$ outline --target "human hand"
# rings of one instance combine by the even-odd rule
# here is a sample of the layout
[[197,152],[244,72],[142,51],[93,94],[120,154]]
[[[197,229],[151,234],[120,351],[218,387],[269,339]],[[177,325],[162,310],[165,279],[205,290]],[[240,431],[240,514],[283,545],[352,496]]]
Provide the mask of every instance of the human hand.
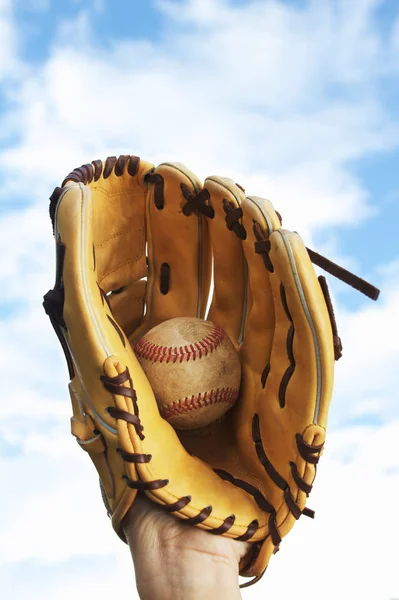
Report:
[[209,600],[226,598],[233,600],[241,598],[238,583],[238,568],[240,559],[248,552],[250,544],[233,540],[226,537],[216,536],[198,528],[185,525],[184,522],[168,514],[140,493],[123,520],[123,527],[131,552],[135,568],[137,589],[141,600],[199,600],[204,599]]

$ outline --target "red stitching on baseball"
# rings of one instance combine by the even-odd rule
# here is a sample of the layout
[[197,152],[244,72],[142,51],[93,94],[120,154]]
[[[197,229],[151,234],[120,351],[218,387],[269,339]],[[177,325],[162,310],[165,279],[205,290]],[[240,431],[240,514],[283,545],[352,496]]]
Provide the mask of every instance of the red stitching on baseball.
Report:
[[161,362],[165,361],[166,363],[187,360],[194,360],[198,357],[199,359],[214,351],[223,341],[225,334],[223,329],[219,325],[214,324],[212,329],[206,337],[183,347],[161,346],[152,343],[144,337],[139,340],[134,346],[134,350],[137,356],[144,358],[153,362]]
[[186,413],[207,406],[224,402],[227,402],[234,406],[239,394],[239,389],[228,387],[226,388],[217,388],[216,390],[206,391],[203,393],[200,392],[197,396],[186,397],[164,407],[160,407],[160,411],[163,418],[168,419],[177,415]]

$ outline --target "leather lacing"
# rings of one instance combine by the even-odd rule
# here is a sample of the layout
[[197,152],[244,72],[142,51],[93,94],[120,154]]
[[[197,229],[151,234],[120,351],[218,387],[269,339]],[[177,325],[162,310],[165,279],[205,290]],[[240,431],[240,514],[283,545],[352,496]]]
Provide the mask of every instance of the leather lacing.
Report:
[[224,198],[223,203],[223,208],[226,215],[225,219],[226,225],[229,230],[234,232],[240,239],[245,240],[247,236],[246,230],[240,221],[243,216],[243,212],[241,207],[237,207],[231,202]]
[[[127,367],[124,372],[114,377],[101,376],[101,380],[105,389],[114,395],[121,395],[132,399],[134,410],[134,414],[113,406],[108,407],[107,411],[113,418],[123,420],[133,425],[141,440],[145,439],[143,426],[140,419],[136,393]],[[234,484],[253,496],[260,508],[265,511],[271,513],[269,523],[274,541],[279,540],[275,518],[275,512],[273,507],[260,492],[257,488],[244,481],[236,479],[226,472],[221,470],[214,470],[220,477]],[[164,487],[169,484],[169,479],[160,479],[149,481],[133,480],[126,475],[122,475],[129,488],[145,491],[153,491]],[[117,451],[125,462],[142,464],[151,462],[152,455],[140,453],[130,453],[118,447]],[[204,507],[196,516],[183,520],[186,524],[197,525],[205,521],[212,514],[212,505]],[[180,511],[191,502],[191,496],[187,495],[172,503],[164,505],[163,508],[168,512]],[[227,517],[219,527],[208,530],[215,535],[221,535],[229,531],[234,524],[236,517],[232,514]],[[257,530],[259,525],[257,520],[253,520],[248,526],[245,533],[235,539],[242,541],[247,541],[251,539]],[[125,382],[129,382],[129,387],[123,386]]]
[[286,402],[286,391],[290,380],[295,370],[296,364],[293,349],[293,345],[295,333],[295,329],[294,322],[289,309],[288,306],[284,284],[280,283],[280,297],[286,316],[290,323],[287,334],[286,347],[289,364],[284,374],[280,383],[278,395],[280,407],[283,408]]
[[[182,211],[185,216],[189,216],[196,211],[203,214],[209,218],[214,218],[214,210],[208,203],[210,196],[209,192],[204,188],[195,193],[191,191],[187,185],[181,182],[180,188],[183,196],[186,202],[183,206]],[[163,210],[165,202],[164,193],[164,178],[160,173],[148,172],[144,178],[145,182],[154,185],[154,204],[158,210]]]
[[[143,432],[144,428],[140,420],[136,393],[134,389],[128,368],[126,367],[125,371],[113,377],[111,377],[104,375],[100,377],[102,383],[105,389],[114,395],[119,395],[130,398],[132,401],[134,414],[120,409],[114,406],[107,407],[107,412],[116,419],[122,419],[134,426],[137,434],[141,440],[145,439]],[[123,385],[121,384],[129,382],[129,387]]]
[[[134,389],[128,368],[126,368],[124,372],[114,377],[101,376],[101,380],[106,390],[115,395],[121,395],[132,399],[134,410],[134,414],[120,409],[114,406],[107,407],[107,411],[113,418],[123,420],[133,425],[137,434],[141,440],[145,439],[143,426],[139,417],[139,411],[136,393]],[[164,487],[169,484],[169,479],[161,479],[150,481],[133,480],[126,475],[122,476],[129,488],[145,491],[153,491]],[[151,462],[152,455],[140,453],[130,453],[118,447],[117,451],[125,462],[142,464]],[[210,515],[212,511],[212,506],[206,506],[196,516],[185,519],[185,524],[197,525],[206,520]],[[168,512],[173,512],[182,510],[185,506],[191,502],[191,496],[185,496],[172,503],[164,505],[163,508]],[[235,516],[231,515],[225,519],[220,527],[210,531],[215,534],[222,534],[229,530],[235,521]],[[249,539],[248,535],[249,533],[251,538],[255,530],[252,524],[244,535],[245,539]],[[129,387],[121,385],[129,381]]]
[[[143,426],[140,420],[136,393],[134,389],[128,368],[124,372],[114,377],[102,376],[101,380],[106,390],[115,395],[121,395],[132,399],[134,410],[134,414],[111,405],[106,411],[114,418],[123,420],[133,425],[141,440],[145,439]],[[252,436],[258,458],[270,478],[283,492],[286,504],[296,520],[303,514],[313,516],[313,512],[307,509],[301,510],[295,501],[285,480],[277,471],[267,457],[261,438],[259,415],[255,414],[252,423]],[[268,524],[270,533],[274,546],[279,546],[281,539],[278,530],[276,518],[276,511],[272,505],[256,487],[243,480],[237,479],[227,472],[220,469],[214,470],[222,479],[226,480],[250,494],[261,509],[269,514]],[[313,464],[317,464],[323,445],[310,446],[304,442],[302,436],[297,434],[296,439],[299,453],[304,460]],[[164,487],[169,484],[169,479],[159,479],[151,481],[132,480],[124,474],[123,478],[129,487],[139,490],[152,491]],[[124,461],[131,463],[150,463],[152,458],[151,454],[130,453],[119,448],[118,451]],[[197,525],[205,521],[212,514],[212,505],[203,508],[196,516],[185,519],[185,523],[192,525]],[[234,524],[237,517],[233,514],[228,516],[219,527],[209,531],[216,535],[221,535],[229,531]],[[307,494],[311,492],[311,486],[300,477],[295,463],[290,463],[292,475],[299,488]],[[182,510],[191,500],[191,496],[184,496],[173,503],[164,505],[166,511],[173,512]],[[235,539],[242,541],[247,541],[251,539],[259,527],[258,521],[254,520],[248,526],[246,532]],[[122,385],[129,381],[129,387]]]
[[154,201],[155,205],[158,210],[162,210],[164,207],[164,181],[163,177],[159,174],[151,172],[145,175],[144,180],[146,183],[150,183],[154,185]]
[[99,180],[101,176],[106,180],[113,173],[118,177],[122,176],[125,170],[130,176],[134,177],[138,173],[140,162],[140,158],[132,155],[121,155],[118,157],[112,156],[107,158],[105,162],[101,160],[95,160],[90,163],[85,164],[75,169],[65,177],[60,187],[55,188],[50,198],[50,204],[49,211],[51,220],[54,228],[54,222],[56,207],[60,197],[63,191],[63,187],[67,181],[72,181],[76,183],[82,183],[86,185]]
[[[255,414],[252,423],[252,436],[257,454],[259,460],[268,475],[279,489],[283,491],[287,506],[297,520],[302,514],[314,518],[314,512],[306,508],[302,511],[293,499],[287,482],[276,470],[267,456],[261,438],[260,420],[259,415]],[[323,444],[316,446],[310,446],[305,443],[301,434],[296,434],[296,441],[299,454],[305,461],[317,465],[323,448]],[[310,495],[311,487],[299,474],[295,463],[291,461],[290,467],[293,478],[297,483],[298,487],[308,495]]]
[[182,209],[185,216],[189,216],[196,210],[209,218],[214,218],[214,209],[207,203],[210,199],[210,195],[209,191],[205,187],[196,193],[191,192],[187,185],[182,183],[180,187],[184,198],[185,198],[186,202]]
[[[377,300],[380,292],[377,288],[366,281],[350,272],[310,249],[306,248],[310,258],[313,263],[340,280],[354,288],[373,300]],[[255,253],[262,255],[266,268],[272,273],[274,270],[269,254],[271,248],[271,244],[269,240],[269,234],[263,231],[259,223],[253,219],[253,230],[256,238],[255,247]]]
[[[68,181],[80,182],[86,185],[94,181],[98,181],[102,175],[105,180],[113,173],[118,177],[122,175],[126,169],[129,175],[135,176],[139,170],[140,158],[132,155],[120,155],[118,158],[114,156],[108,157],[104,163],[100,160],[95,160],[73,170],[62,182],[62,186]],[[378,289],[359,277],[312,250],[307,248],[308,253],[313,263],[332,275],[356,289],[373,300],[377,300],[379,293]],[[191,192],[186,184],[181,184],[181,191],[187,203],[183,207],[183,214],[188,216],[196,210],[209,218],[214,218],[214,209],[209,203],[210,193],[205,187],[196,193]],[[243,214],[241,207],[235,207],[232,203],[225,199],[223,205],[226,215],[226,227],[235,233],[241,239],[245,239],[247,234],[245,229],[241,222]],[[268,241],[268,236],[254,219],[254,229],[257,240],[255,244],[255,252],[261,254],[268,270],[273,273],[273,266],[268,255],[270,248]],[[159,210],[164,208],[164,180],[161,174],[150,172],[145,175],[144,180],[148,183],[154,184],[155,188],[154,195],[154,203]],[[63,191],[63,187],[56,187],[50,198],[50,216],[54,227],[54,221],[56,206]],[[277,213],[281,224],[283,218]],[[325,295],[325,286],[321,286]]]

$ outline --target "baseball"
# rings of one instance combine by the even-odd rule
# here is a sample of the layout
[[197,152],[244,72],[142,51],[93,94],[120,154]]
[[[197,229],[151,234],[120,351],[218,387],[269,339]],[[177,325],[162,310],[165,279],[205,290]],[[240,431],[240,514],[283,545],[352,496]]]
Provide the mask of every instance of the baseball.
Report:
[[134,344],[134,351],[151,384],[157,401],[161,416],[177,429],[191,430],[205,427],[223,416],[235,403],[239,395],[241,368],[239,357],[231,341],[223,329],[217,324],[200,319],[183,317],[171,319],[156,326]]

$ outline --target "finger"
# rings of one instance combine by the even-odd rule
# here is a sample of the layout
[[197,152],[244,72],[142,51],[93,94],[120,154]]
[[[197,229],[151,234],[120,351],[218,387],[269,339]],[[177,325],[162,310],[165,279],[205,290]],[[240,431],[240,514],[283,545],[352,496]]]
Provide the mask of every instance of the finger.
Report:
[[133,337],[137,339],[147,330],[167,319],[178,317],[203,317],[208,299],[211,270],[211,257],[205,212],[210,208],[201,193],[202,187],[196,176],[180,163],[163,163],[146,177],[148,188],[146,220],[148,252],[148,272],[146,298],[146,314],[142,324]]
[[333,376],[334,350],[330,318],[321,288],[305,246],[298,234],[281,229],[270,235],[270,248],[269,257],[274,269],[270,277],[275,303],[275,334],[270,360],[270,369],[265,392],[273,391],[275,401],[281,409],[288,408],[287,414],[298,415],[297,431],[302,431],[304,426],[312,423],[325,425],[328,406],[326,399],[331,397]]
[[204,187],[209,193],[210,198],[209,202],[214,211],[214,216],[208,219],[209,233],[213,256],[213,279],[214,285],[212,301],[208,316],[209,320],[218,324],[225,330],[232,341],[237,346],[242,342],[247,306],[247,269],[242,247],[242,239],[247,235],[241,222],[242,218],[241,202],[245,196],[244,192],[231,179],[213,176],[205,180]]
[[262,251],[262,244],[266,244],[270,234],[280,227],[280,220],[271,202],[255,196],[245,197],[242,204],[243,216],[243,222],[247,235],[243,242],[243,246],[248,267],[248,277],[251,300],[251,306],[245,326],[244,341],[241,352],[242,362],[247,366],[251,373],[256,374],[258,385],[263,381],[269,361],[275,325],[273,293],[270,282],[270,264]]
[[[274,304],[274,332],[269,359],[262,381],[263,390],[257,396],[255,411],[258,416],[259,432],[255,437],[265,450],[264,461],[268,475],[276,482],[274,473],[278,473],[278,484],[270,488],[268,498],[276,508],[282,502],[281,494],[295,500],[299,510],[303,510],[315,475],[315,465],[319,457],[324,442],[327,414],[332,392],[334,353],[331,324],[323,294],[306,249],[299,235],[279,228],[269,236],[270,249],[265,245],[265,261],[269,266],[270,295]],[[285,527],[289,527],[290,520],[285,521],[284,502],[277,518],[285,526],[280,529],[283,536]],[[289,431],[289,442],[283,445],[280,440],[287,437]]]
[[[144,175],[153,169],[153,165],[134,156],[123,155],[118,158],[109,156],[105,161],[96,160],[73,171],[65,178],[63,185],[70,186],[71,182],[85,184],[91,191],[93,208],[89,222],[93,238],[93,247],[89,259],[92,269],[96,272],[97,284],[102,296],[102,302],[106,299],[115,315],[118,315],[118,322],[128,337],[142,320],[144,309],[145,279],[147,273],[145,249],[145,203],[146,187],[143,182]],[[57,188],[54,195],[54,203],[57,195]]]

